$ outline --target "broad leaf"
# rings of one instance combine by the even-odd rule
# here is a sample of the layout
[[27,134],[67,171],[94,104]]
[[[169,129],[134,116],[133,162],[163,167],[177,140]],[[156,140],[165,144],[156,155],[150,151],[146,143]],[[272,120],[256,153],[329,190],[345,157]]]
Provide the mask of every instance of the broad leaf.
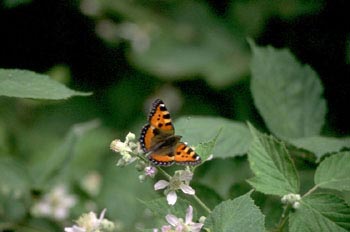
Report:
[[346,148],[350,148],[350,139],[349,137],[343,138],[338,138],[319,136],[312,136],[314,137],[309,137],[294,139],[289,140],[290,143],[299,148],[301,148],[309,151],[315,154],[318,159],[318,160],[324,155],[328,153],[341,151],[339,150]]
[[314,194],[306,197],[302,199],[301,203],[299,208],[289,214],[289,228],[291,232],[305,231],[306,232],[322,231],[343,232],[350,230],[350,207],[341,199],[333,195],[325,194]]
[[203,161],[207,160],[209,157],[209,156],[213,154],[213,151],[218,137],[220,133],[220,130],[217,135],[212,139],[210,141],[201,143],[196,147],[196,153],[200,155]]
[[10,69],[0,69],[0,96],[17,97],[23,98],[42,99],[57,100],[62,99],[66,99],[73,96],[87,96],[92,93],[85,93],[72,90],[57,82],[49,78],[49,76],[41,74],[26,70]]
[[58,177],[62,174],[65,173],[65,169],[71,161],[76,152],[75,151],[75,147],[80,137],[85,133],[95,128],[99,125],[99,120],[93,120],[87,122],[73,125],[63,140],[62,144],[45,160],[45,165],[41,162],[37,164],[34,168],[34,176],[37,176],[35,183],[37,187],[41,187],[47,184],[51,184],[51,181]]
[[140,200],[141,203],[145,205],[145,207],[152,211],[153,215],[157,217],[164,218],[167,214],[171,214],[175,215],[179,217],[183,217],[186,213],[186,209],[188,208],[189,204],[188,202],[180,198],[179,197],[175,205],[171,207],[169,207],[169,203],[168,205],[166,198],[162,197],[163,198],[152,199],[154,200],[146,201]]
[[3,194],[11,193],[15,193],[17,196],[22,195],[29,192],[31,181],[29,177],[28,173],[25,167],[18,162],[12,159],[4,157],[0,157],[0,192],[5,193]]
[[255,104],[263,118],[270,131],[280,137],[287,138],[297,138],[318,135],[323,125],[326,112],[326,103],[322,96],[323,92],[323,88],[316,72],[309,65],[301,65],[287,49],[276,49],[272,47],[258,47],[250,40],[253,56],[251,66],[252,77],[251,84],[251,89]]
[[322,161],[316,170],[315,177],[315,184],[322,188],[328,188],[330,189],[350,191],[350,152],[349,151],[345,152],[341,152],[331,156]]
[[262,214],[260,210],[254,203],[250,196],[250,192],[244,195],[234,199],[235,200],[228,200],[223,202],[214,208],[212,212],[205,221],[204,228],[214,232],[215,231],[227,232],[238,231],[265,231],[264,225],[265,223],[264,215]]
[[266,194],[272,194],[282,196],[289,193],[299,193],[299,178],[295,167],[286,148],[284,143],[275,139],[274,137],[263,134],[258,131],[252,126],[250,126],[253,137],[253,141],[248,153],[248,158],[251,169],[256,176],[247,181],[257,190]]
[[237,122],[222,118],[218,117],[190,116],[192,117],[182,117],[176,120],[175,123],[176,134],[183,136],[183,141],[188,142],[190,146],[195,146],[202,142],[206,142],[211,140],[221,131],[216,140],[215,146],[213,152],[212,152],[215,158],[221,158],[232,157],[245,154],[248,150],[251,140],[251,136],[247,127],[242,122]]

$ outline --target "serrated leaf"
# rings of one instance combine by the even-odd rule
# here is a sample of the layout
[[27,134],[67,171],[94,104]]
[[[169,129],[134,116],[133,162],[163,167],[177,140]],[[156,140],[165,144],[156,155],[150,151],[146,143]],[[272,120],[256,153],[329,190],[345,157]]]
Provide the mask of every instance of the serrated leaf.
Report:
[[218,137],[221,131],[220,129],[216,136],[209,141],[207,142],[203,142],[198,145],[195,150],[198,155],[199,153],[203,161],[207,160],[209,157],[209,156],[213,154],[213,151]]
[[252,77],[251,82],[251,89],[255,104],[269,129],[276,135],[283,138],[297,138],[318,135],[323,125],[326,112],[326,103],[322,96],[323,92],[323,88],[316,72],[309,65],[301,65],[287,49],[276,49],[272,47],[258,47],[250,40],[253,56],[251,66]]
[[265,223],[264,215],[262,214],[260,210],[254,203],[250,196],[250,192],[233,200],[228,200],[221,203],[213,209],[212,213],[209,215],[205,221],[204,228],[214,232],[215,231],[227,232],[238,231],[265,231],[264,225]]
[[293,162],[283,142],[279,141],[273,137],[263,134],[256,130],[253,126],[249,125],[253,136],[253,141],[248,153],[248,158],[251,169],[256,176],[247,181],[257,190],[266,194],[270,194],[282,196],[289,193],[299,193],[299,177]]
[[10,193],[14,193],[18,196],[29,192],[29,188],[31,183],[28,173],[25,167],[18,162],[10,158],[1,157],[0,160],[0,192],[4,193],[5,194]]
[[0,96],[14,97],[25,98],[40,99],[57,100],[62,99],[66,99],[73,96],[87,96],[92,94],[90,93],[85,93],[77,91],[72,90],[57,82],[49,78],[49,76],[41,74],[26,70],[12,69],[0,69]]
[[345,152],[341,152],[328,157],[322,161],[316,170],[315,175],[315,184],[322,188],[328,188],[330,189],[350,191],[350,152],[349,151]]
[[299,208],[290,213],[289,218],[289,228],[291,232],[306,231],[304,232],[325,231],[336,231],[343,232],[350,230],[350,207],[341,199],[333,195],[327,194],[314,194],[306,197],[302,199],[301,203]]
[[175,126],[176,134],[183,136],[183,141],[187,141],[190,146],[195,146],[203,142],[208,141],[215,137],[221,129],[221,131],[216,141],[214,149],[212,152],[215,158],[223,158],[232,157],[245,154],[248,150],[251,140],[251,136],[248,129],[245,124],[238,122],[218,117],[192,116],[190,117],[181,117],[175,121]]
[[319,161],[322,156],[328,153],[337,152],[345,148],[350,148],[350,137],[342,138],[327,137],[321,136],[312,136],[314,137],[309,137],[294,139],[289,140],[290,143],[299,148],[301,148],[309,151],[315,154],[318,160]]

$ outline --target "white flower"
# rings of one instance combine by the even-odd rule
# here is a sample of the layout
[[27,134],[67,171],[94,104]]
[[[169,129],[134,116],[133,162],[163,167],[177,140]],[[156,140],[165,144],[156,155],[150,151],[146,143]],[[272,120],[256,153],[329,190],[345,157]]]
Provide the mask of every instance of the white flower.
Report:
[[42,216],[52,218],[58,220],[62,220],[67,218],[69,214],[69,210],[76,204],[76,198],[73,196],[68,194],[65,186],[59,185],[54,188],[48,193],[44,195],[42,199],[33,206],[31,210],[32,214],[36,216]]
[[117,139],[111,142],[110,146],[111,147],[109,148],[118,153],[123,157],[117,161],[117,166],[125,166],[132,163],[133,162],[138,159],[136,155],[136,154],[140,153],[139,149],[138,144],[135,140],[135,134],[129,132],[125,138],[125,142],[121,142],[121,140]]
[[106,219],[104,219],[104,214],[105,216],[106,209],[104,209],[101,213],[99,218],[97,218],[96,214],[93,212],[89,212],[88,214],[84,214],[81,216],[79,218],[76,222],[77,225],[73,225],[72,227],[67,227],[63,230],[66,232],[107,232],[112,231],[116,228],[115,227],[114,223]]
[[180,170],[175,172],[174,176],[171,178],[169,182],[164,180],[159,180],[154,186],[155,190],[158,190],[166,188],[164,192],[167,196],[167,200],[169,205],[173,205],[177,202],[177,197],[176,190],[180,189],[186,194],[193,195],[195,194],[195,190],[190,186],[189,187],[189,183],[192,179],[193,175],[193,173],[188,170]]
[[81,187],[88,193],[92,196],[97,196],[100,190],[101,182],[101,175],[96,171],[92,171],[86,175],[81,182]]
[[293,208],[296,209],[300,207],[300,202],[301,198],[300,194],[296,194],[290,193],[291,194],[287,194],[282,197],[281,202],[284,204],[288,204],[292,205]]
[[165,217],[167,221],[170,225],[166,225],[162,226],[162,232],[173,231],[180,232],[200,232],[200,231],[203,226],[203,222],[197,223],[193,222],[193,209],[191,205],[190,205],[187,210],[185,220],[181,218],[177,218],[175,215],[169,214]]

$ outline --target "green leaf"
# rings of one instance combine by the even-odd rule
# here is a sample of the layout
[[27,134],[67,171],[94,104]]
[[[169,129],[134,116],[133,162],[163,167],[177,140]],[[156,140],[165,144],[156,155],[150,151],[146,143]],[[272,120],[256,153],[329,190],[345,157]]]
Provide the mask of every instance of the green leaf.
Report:
[[179,197],[175,205],[171,207],[169,207],[169,203],[168,205],[166,198],[162,197],[163,198],[159,198],[147,201],[139,200],[141,203],[145,205],[145,207],[152,211],[153,215],[157,217],[164,218],[168,214],[172,214],[177,216],[181,218],[182,217],[186,214],[186,211],[190,203],[180,198]]
[[214,232],[215,231],[227,232],[236,231],[265,231],[264,225],[265,221],[264,216],[251,198],[250,192],[233,200],[228,200],[223,202],[214,208],[212,212],[205,221],[204,228]]
[[276,49],[272,47],[258,47],[250,40],[253,56],[251,66],[252,77],[251,84],[251,89],[255,104],[271,132],[282,138],[297,138],[318,135],[323,125],[326,112],[326,103],[322,96],[323,92],[323,88],[316,72],[309,65],[301,65],[287,49]]
[[[191,1],[179,2],[176,4],[170,4],[161,11],[157,8],[152,8],[152,4],[141,4],[137,2],[119,1],[115,1],[107,0],[104,7],[118,12],[116,13],[125,17],[127,21],[135,23],[131,29],[142,33],[137,42],[130,44],[132,48],[129,57],[135,65],[163,79],[172,80],[186,79],[201,76],[211,85],[215,87],[224,87],[240,79],[249,72],[249,54],[245,44],[244,37],[239,33],[234,32],[233,30],[229,31],[217,18],[209,6],[202,2]],[[145,26],[146,21],[150,26],[147,30]],[[111,38],[111,42],[115,42],[115,38]],[[181,12],[181,17],[178,17],[178,12]],[[195,8],[196,14],[192,14]]]
[[11,192],[16,194],[17,196],[22,195],[29,192],[30,185],[31,181],[29,177],[28,173],[25,167],[18,162],[10,158],[0,157],[0,192],[5,193],[3,194],[11,193]]
[[57,100],[62,99],[66,99],[73,96],[87,96],[92,94],[90,93],[85,93],[72,90],[57,82],[49,78],[49,76],[41,74],[26,70],[10,69],[0,69],[0,96],[16,97],[25,98],[42,99]]
[[291,232],[306,231],[304,232],[325,231],[340,231],[350,231],[350,207],[341,199],[333,195],[327,194],[314,194],[306,197],[301,200],[300,207],[294,211],[290,213],[289,218],[289,228]]
[[222,130],[220,130],[215,137],[210,140],[211,141],[201,143],[197,146],[195,151],[196,151],[197,154],[200,154],[201,158],[202,158],[203,162],[208,159],[211,154],[213,154],[213,151],[218,137],[221,131]]
[[38,164],[34,168],[34,176],[38,176],[35,181],[36,186],[41,187],[44,185],[49,184],[49,182],[60,176],[61,174],[65,173],[66,168],[71,161],[74,155],[76,154],[75,149],[77,143],[81,136],[87,132],[95,128],[99,125],[99,120],[93,120],[86,122],[73,125],[63,140],[62,144],[45,160],[45,165],[41,162],[36,163]]
[[249,124],[253,137],[253,141],[248,153],[248,158],[251,169],[256,176],[247,181],[257,190],[266,194],[270,194],[282,196],[289,193],[299,193],[299,177],[293,162],[283,142],[279,141],[273,137],[261,133]]
[[221,129],[221,131],[216,140],[215,146],[212,152],[215,158],[223,158],[232,157],[245,154],[248,150],[251,140],[251,136],[248,129],[245,124],[218,117],[193,116],[189,117],[181,117],[175,121],[175,125],[176,133],[183,136],[183,141],[188,142],[190,146],[194,146],[205,141],[209,141],[216,136]]
[[345,148],[350,148],[350,137],[342,138],[338,138],[319,136],[312,136],[314,137],[309,137],[294,139],[289,140],[290,143],[299,148],[301,148],[309,151],[315,154],[319,161],[322,156],[328,153],[337,152]]
[[315,184],[322,188],[328,188],[330,189],[350,191],[350,152],[348,151],[346,152],[341,152],[333,155],[329,157],[322,161],[316,170],[315,175]]

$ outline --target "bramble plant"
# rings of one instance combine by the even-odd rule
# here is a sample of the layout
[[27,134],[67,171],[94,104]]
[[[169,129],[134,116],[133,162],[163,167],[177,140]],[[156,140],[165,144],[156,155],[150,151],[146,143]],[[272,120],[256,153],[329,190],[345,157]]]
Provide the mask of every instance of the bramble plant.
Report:
[[[139,179],[137,186],[117,185],[122,190],[124,202],[107,201],[114,197],[109,186],[114,179],[100,180],[104,178],[95,170],[91,170],[72,187],[67,179],[67,166],[80,174],[78,161],[74,167],[74,149],[80,138],[89,131],[99,126],[99,121],[95,120],[73,126],[58,149],[37,167],[28,168],[19,161],[6,157],[0,158],[0,217],[8,212],[10,216],[0,220],[0,230],[12,230],[38,224],[34,219],[41,217],[49,217],[68,232],[87,231],[106,231],[123,230],[118,219],[104,219],[106,213],[115,209],[119,210],[119,205],[136,201],[147,209],[150,224],[139,229],[143,231],[291,231],[350,231],[350,225],[350,138],[327,137],[321,134],[327,110],[326,102],[323,96],[323,88],[317,74],[310,66],[300,64],[288,50],[269,47],[260,47],[249,41],[252,52],[250,85],[254,103],[264,121],[266,128],[257,128],[249,122],[244,123],[218,117],[200,116],[181,117],[174,121],[176,132],[192,145],[194,150],[202,158],[202,163],[193,167],[175,165],[168,167],[154,166],[140,148],[138,141],[139,132],[128,133],[124,139],[115,139],[110,144],[110,148],[118,154],[117,169],[120,176],[124,173],[139,173],[135,175],[129,175]],[[70,90],[42,75],[28,71],[0,69],[0,95],[10,97],[44,99],[64,99],[71,96],[88,94]],[[65,221],[75,204],[80,204],[77,222]],[[139,199],[127,197],[128,187],[141,192]],[[243,169],[248,169],[241,160],[247,160],[252,174],[244,175],[240,173]],[[15,215],[6,201],[14,203],[20,213]],[[143,191],[148,193],[150,188],[153,193],[142,199]],[[310,166],[314,169],[310,172],[304,171]],[[76,197],[79,192],[85,197]],[[235,163],[231,162],[233,158],[239,160]],[[313,182],[308,181],[311,174]],[[106,183],[100,188],[101,181]],[[90,207],[84,206],[91,202]],[[95,212],[101,212],[99,217]],[[53,91],[47,92],[48,87]],[[82,208],[91,212],[86,213]]]
[[[212,210],[200,199],[196,196],[195,191],[190,185],[195,168],[187,168],[175,171],[173,176],[168,173],[165,168],[157,167],[158,173],[162,174],[167,180],[158,180],[154,186],[155,190],[166,188],[165,193],[168,206],[159,203],[156,207],[154,201],[142,202],[153,211],[168,211],[163,207],[168,207],[169,211],[175,210],[173,206],[178,198],[176,193],[180,190],[185,194],[191,195],[194,202],[206,212],[206,218],[204,224],[200,224],[203,231],[265,231],[265,216],[255,204],[251,197],[252,191],[257,191],[265,194],[279,196],[282,204],[283,211],[273,230],[280,231],[346,231],[350,229],[350,208],[348,204],[340,195],[350,190],[350,152],[346,150],[350,147],[350,139],[327,138],[320,135],[321,128],[324,123],[326,104],[322,96],[323,90],[316,73],[308,66],[299,64],[287,49],[278,50],[271,47],[262,48],[249,41],[253,52],[251,68],[252,73],[251,88],[255,103],[268,128],[275,135],[268,135],[260,132],[249,123],[245,125],[221,119],[201,117],[182,118],[178,120],[177,127],[187,129],[182,131],[185,136],[187,132],[198,138],[191,141],[205,141],[214,133],[219,133],[208,142],[199,144],[195,151],[205,160],[209,154],[214,153],[214,158],[225,158],[247,152],[249,164],[254,176],[247,180],[254,190],[232,200],[223,201]],[[147,177],[154,178],[157,171],[145,158],[134,140],[130,143],[130,138],[135,138],[135,134],[129,133],[124,143],[117,140],[112,142],[111,149],[121,154],[118,164],[126,165],[137,160],[137,165],[143,172],[140,179]],[[300,152],[316,155],[318,166],[314,175],[314,185],[302,194],[299,174],[296,168],[293,154]],[[200,231],[199,227],[190,229],[183,222],[176,224],[167,221],[171,224],[162,226],[162,231]],[[336,140],[336,146],[325,146],[320,152],[318,142],[334,144]],[[223,149],[231,146],[233,150],[222,152]],[[243,150],[237,151],[233,143]],[[234,130],[238,124],[241,130]],[[337,193],[328,191],[334,189]],[[186,203],[192,208],[191,203]],[[245,135],[250,133],[251,137]]]

